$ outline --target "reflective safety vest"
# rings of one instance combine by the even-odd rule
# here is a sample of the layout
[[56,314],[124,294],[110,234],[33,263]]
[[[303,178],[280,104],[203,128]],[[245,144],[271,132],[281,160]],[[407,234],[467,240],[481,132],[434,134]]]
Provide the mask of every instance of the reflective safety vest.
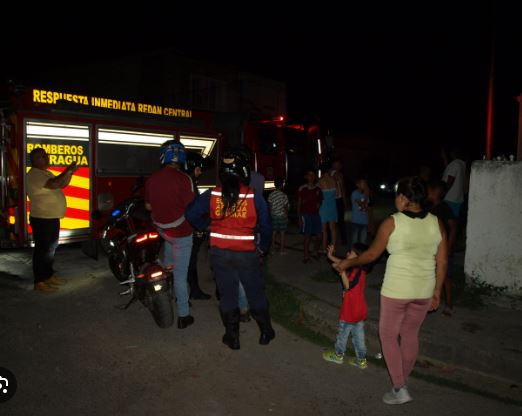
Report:
[[241,184],[239,197],[235,205],[223,212],[222,188],[218,187],[214,188],[211,192],[210,205],[210,246],[235,251],[253,251],[256,249],[255,240],[255,234],[254,230],[257,222],[257,215],[254,200],[254,190]]

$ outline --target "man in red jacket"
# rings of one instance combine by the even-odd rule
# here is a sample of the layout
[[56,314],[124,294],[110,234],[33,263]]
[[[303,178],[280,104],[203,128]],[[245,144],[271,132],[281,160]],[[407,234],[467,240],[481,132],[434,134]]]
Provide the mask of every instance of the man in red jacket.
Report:
[[186,154],[184,146],[179,141],[169,140],[160,147],[160,161],[163,167],[147,180],[145,188],[145,196],[146,208],[151,211],[153,221],[164,240],[163,253],[163,265],[173,267],[174,287],[177,305],[178,321],[178,328],[183,329],[193,324],[194,319],[189,313],[189,300],[187,280],[187,274],[192,248],[192,237],[193,229],[184,216],[185,209],[191,203],[195,196],[191,178],[182,171],[186,162]]

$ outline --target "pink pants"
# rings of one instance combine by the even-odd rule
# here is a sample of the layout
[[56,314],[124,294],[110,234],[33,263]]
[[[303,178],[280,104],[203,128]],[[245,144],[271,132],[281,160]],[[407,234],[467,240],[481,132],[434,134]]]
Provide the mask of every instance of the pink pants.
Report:
[[381,295],[380,300],[380,309],[379,332],[383,353],[392,382],[394,387],[398,388],[404,386],[415,364],[418,352],[418,334],[433,299],[395,299],[386,297]]

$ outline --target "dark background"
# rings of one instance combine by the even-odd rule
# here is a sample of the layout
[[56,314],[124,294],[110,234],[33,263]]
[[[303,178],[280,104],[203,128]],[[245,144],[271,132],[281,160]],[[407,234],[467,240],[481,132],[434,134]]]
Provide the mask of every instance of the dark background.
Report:
[[363,9],[347,4],[332,7],[316,5],[308,10],[280,10],[281,5],[258,4],[251,10],[231,9],[240,16],[231,17],[231,10],[217,9],[226,19],[211,15],[185,14],[179,10],[139,10],[140,18],[113,18],[101,12],[87,16],[79,13],[65,20],[53,22],[34,17],[27,26],[14,26],[4,33],[2,79],[30,85],[38,81],[41,70],[47,71],[65,60],[73,63],[86,55],[102,64],[104,58],[168,48],[188,55],[218,62],[235,64],[246,70],[286,82],[288,87],[288,112],[290,118],[320,117],[323,126],[339,140],[354,138],[361,140],[366,138],[423,147],[432,154],[438,146],[460,145],[468,159],[480,159],[486,151],[486,113],[489,70],[494,43],[495,71],[495,122],[493,154],[516,154],[518,106],[515,97],[522,93],[522,27],[519,11],[512,5],[498,5],[492,2],[425,3],[421,6],[403,5],[384,6],[370,1]]

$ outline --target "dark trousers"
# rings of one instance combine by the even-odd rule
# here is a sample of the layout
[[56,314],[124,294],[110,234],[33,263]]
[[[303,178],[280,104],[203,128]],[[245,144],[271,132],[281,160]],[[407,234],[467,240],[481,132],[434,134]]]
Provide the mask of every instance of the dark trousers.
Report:
[[47,280],[49,278],[54,274],[53,264],[55,252],[58,245],[60,225],[60,219],[45,219],[30,217],[30,224],[32,228],[34,244],[35,244],[33,254],[33,264],[34,282],[36,283]]
[[[345,207],[344,202],[342,198],[337,198],[336,200],[337,214],[338,221],[337,222],[339,233],[341,240],[342,244],[345,245],[347,244],[347,233],[346,224],[344,218]],[[335,244],[335,242],[332,243]]]
[[187,280],[189,284],[190,288],[190,295],[194,295],[202,292],[200,287],[199,287],[197,266],[198,256],[200,248],[203,243],[205,239],[202,235],[200,238],[196,232],[193,236],[193,242],[191,254],[187,276]]
[[251,310],[264,311],[268,310],[268,304],[264,290],[264,281],[261,270],[258,254],[254,251],[237,252],[213,247],[210,251],[210,259],[213,270],[220,295],[220,309],[223,314],[233,311],[238,308],[238,298],[239,282],[243,284]]

